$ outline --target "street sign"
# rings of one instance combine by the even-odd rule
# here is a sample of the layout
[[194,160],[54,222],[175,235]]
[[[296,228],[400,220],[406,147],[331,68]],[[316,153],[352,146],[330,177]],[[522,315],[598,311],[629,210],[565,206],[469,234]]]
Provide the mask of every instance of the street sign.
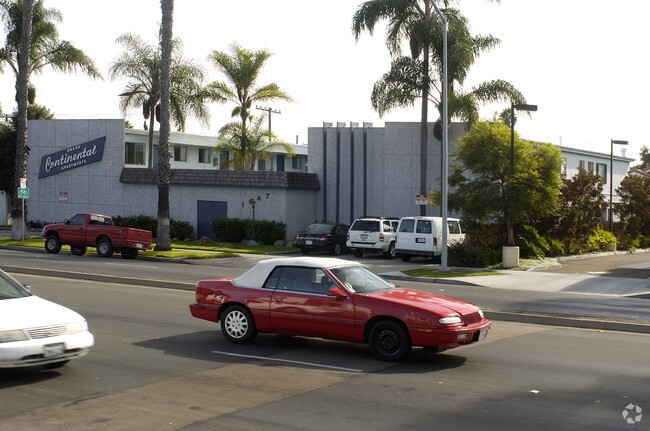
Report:
[[426,195],[416,195],[416,205],[427,205],[428,201],[428,196]]
[[28,199],[29,197],[29,189],[27,188],[18,188],[18,198],[21,199]]

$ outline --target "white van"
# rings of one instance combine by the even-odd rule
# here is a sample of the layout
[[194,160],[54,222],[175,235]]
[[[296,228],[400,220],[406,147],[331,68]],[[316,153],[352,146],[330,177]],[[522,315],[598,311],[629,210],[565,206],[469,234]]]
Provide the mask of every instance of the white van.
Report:
[[[439,258],[442,252],[442,217],[435,217],[414,216],[401,218],[398,227],[395,242],[395,252],[401,255],[403,261],[410,261],[411,257],[416,256]],[[448,245],[451,245],[464,242],[465,234],[462,232],[459,219],[455,218],[447,218],[447,225],[448,229],[447,234]]]

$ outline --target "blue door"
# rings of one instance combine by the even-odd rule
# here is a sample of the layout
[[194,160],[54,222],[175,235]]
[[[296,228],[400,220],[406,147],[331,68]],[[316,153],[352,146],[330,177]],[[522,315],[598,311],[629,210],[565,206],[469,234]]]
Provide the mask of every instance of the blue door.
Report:
[[223,201],[203,201],[199,200],[197,203],[197,237],[200,238],[204,236],[213,240],[219,240],[215,236],[211,229],[210,222],[212,219],[227,218],[227,202]]
[[277,171],[279,172],[283,172],[285,169],[285,156],[282,154],[278,154],[277,157],[276,161]]

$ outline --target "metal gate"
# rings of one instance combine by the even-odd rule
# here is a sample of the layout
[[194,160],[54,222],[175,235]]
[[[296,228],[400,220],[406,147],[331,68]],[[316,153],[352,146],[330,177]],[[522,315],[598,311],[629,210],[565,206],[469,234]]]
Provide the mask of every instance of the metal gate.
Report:
[[227,218],[227,202],[223,201],[203,201],[199,200],[197,203],[197,237],[200,238],[204,236],[213,240],[217,240],[217,239],[211,229],[210,222],[212,219],[223,218]]

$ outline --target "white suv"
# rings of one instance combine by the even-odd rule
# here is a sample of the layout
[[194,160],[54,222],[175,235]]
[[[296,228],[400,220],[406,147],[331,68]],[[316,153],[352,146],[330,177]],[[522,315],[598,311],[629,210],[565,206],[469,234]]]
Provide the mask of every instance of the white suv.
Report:
[[392,258],[396,257],[395,246],[395,238],[399,219],[390,217],[363,217],[356,220],[349,229],[347,236],[346,246],[351,249],[356,257],[362,257],[365,251],[381,252],[385,257]]

